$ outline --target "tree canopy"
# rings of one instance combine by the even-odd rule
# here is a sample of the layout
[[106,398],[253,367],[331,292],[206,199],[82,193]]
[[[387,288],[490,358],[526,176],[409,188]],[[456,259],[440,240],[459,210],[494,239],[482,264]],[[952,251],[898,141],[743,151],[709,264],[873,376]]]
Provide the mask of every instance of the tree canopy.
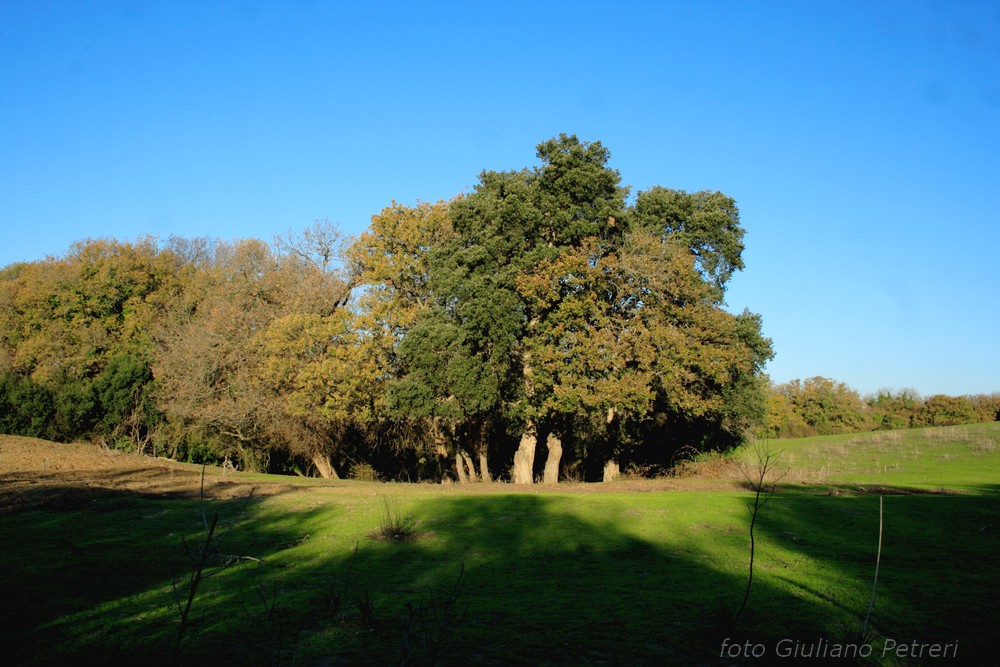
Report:
[[882,392],[868,399],[825,377],[774,386],[763,373],[773,351],[759,314],[727,311],[724,292],[734,273],[743,269],[744,232],[735,201],[724,193],[651,187],[630,196],[604,145],[561,134],[536,146],[537,164],[518,170],[481,172],[473,189],[446,202],[387,205],[358,238],[347,238],[329,221],[264,240],[158,239],[80,241],[62,256],[0,268],[0,431],[60,439],[93,438],[114,446],[190,460],[232,460],[242,467],[330,475],[361,470],[401,479],[556,481],[567,475],[611,479],[626,464],[653,471],[672,464],[679,452],[729,448],[756,433],[787,435],[995,419],[997,397],[919,397],[913,392]]

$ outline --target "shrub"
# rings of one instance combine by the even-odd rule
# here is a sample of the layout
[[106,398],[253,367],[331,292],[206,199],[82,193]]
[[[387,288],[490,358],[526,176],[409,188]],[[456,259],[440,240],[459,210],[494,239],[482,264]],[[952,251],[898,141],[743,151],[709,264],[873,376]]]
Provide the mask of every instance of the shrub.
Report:
[[0,432],[15,435],[44,438],[53,437],[52,425],[55,408],[52,392],[28,378],[23,378],[12,372],[8,372],[0,376]]
[[380,476],[376,469],[369,463],[362,462],[353,464],[350,469],[349,477],[353,480],[367,482],[378,482],[382,481]]
[[383,510],[379,525],[372,538],[378,541],[403,542],[413,538],[415,534],[415,519],[409,515],[403,515],[398,509],[393,507],[387,500],[383,499]]

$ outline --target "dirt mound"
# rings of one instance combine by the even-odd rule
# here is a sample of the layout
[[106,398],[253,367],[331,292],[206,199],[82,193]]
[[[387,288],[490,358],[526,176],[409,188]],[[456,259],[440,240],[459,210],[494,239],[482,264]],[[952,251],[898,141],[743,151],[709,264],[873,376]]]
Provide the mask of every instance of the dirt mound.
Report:
[[[90,497],[112,493],[149,495],[163,497],[197,498],[202,494],[201,470],[198,466],[106,449],[98,445],[82,443],[58,443],[32,438],[0,435],[0,512],[39,507],[78,507]],[[238,473],[223,475],[214,470],[204,486],[204,496],[211,498],[227,498],[245,496],[252,487],[256,488],[255,495],[273,493],[281,489],[280,485],[263,485],[240,478]]]

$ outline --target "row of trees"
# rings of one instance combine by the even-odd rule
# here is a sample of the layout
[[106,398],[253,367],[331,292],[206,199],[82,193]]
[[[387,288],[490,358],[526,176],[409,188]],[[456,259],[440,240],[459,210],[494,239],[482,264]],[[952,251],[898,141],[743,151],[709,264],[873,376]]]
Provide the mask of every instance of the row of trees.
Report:
[[955,425],[1000,420],[1000,394],[961,396],[935,395],[923,398],[914,390],[883,390],[864,398],[855,390],[843,383],[823,377],[814,377],[804,380],[796,380],[783,384],[769,386],[767,403],[766,434],[771,437],[797,437],[876,430]]
[[187,459],[236,457],[243,466],[259,469],[313,469],[327,477],[351,467],[414,479],[453,474],[462,481],[504,476],[522,484],[575,471],[588,477],[615,477],[622,462],[668,465],[677,450],[730,447],[763,423],[767,395],[762,367],[773,354],[755,313],[731,314],[722,307],[727,280],[742,267],[743,232],[734,200],[718,192],[688,192],[657,187],[630,197],[603,146],[563,135],[538,145],[539,167],[507,172],[483,171],[474,191],[445,203],[387,206],[357,239],[345,239],[327,222],[268,243],[253,239],[229,243],[200,239],[82,241],[61,258],[9,266],[0,271],[0,430],[65,440],[83,437]]

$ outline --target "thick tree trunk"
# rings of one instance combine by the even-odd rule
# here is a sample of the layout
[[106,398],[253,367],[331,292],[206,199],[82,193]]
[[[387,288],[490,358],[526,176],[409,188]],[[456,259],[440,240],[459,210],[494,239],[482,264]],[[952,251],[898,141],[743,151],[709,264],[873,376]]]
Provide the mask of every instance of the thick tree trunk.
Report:
[[328,456],[322,453],[317,452],[312,454],[311,460],[322,478],[327,479],[340,479]]
[[514,456],[513,481],[516,484],[533,484],[533,471],[535,451],[537,442],[537,434],[535,425],[529,421],[520,440],[519,446]]
[[480,473],[480,477],[483,482],[492,482],[492,478],[488,466],[488,448],[486,444],[481,444],[478,449],[477,455],[478,454]]
[[[444,463],[452,454],[454,448],[454,466],[456,475],[459,483],[466,483],[468,480],[466,475],[463,461],[459,449],[452,443],[450,435],[440,417],[433,417],[430,422],[430,428],[432,440],[436,452],[442,461],[442,466],[447,465]],[[447,474],[442,470],[443,481],[447,478]]]
[[459,483],[465,484],[469,481],[465,467],[465,462],[460,451],[456,449],[455,456],[455,468]]
[[543,480],[545,484],[554,484],[558,483],[560,463],[563,450],[560,438],[555,433],[550,433],[547,437],[546,443],[548,452],[544,470],[544,476]]
[[473,459],[465,449],[460,449],[460,453],[467,470],[468,481],[473,482],[478,481],[477,475]]

